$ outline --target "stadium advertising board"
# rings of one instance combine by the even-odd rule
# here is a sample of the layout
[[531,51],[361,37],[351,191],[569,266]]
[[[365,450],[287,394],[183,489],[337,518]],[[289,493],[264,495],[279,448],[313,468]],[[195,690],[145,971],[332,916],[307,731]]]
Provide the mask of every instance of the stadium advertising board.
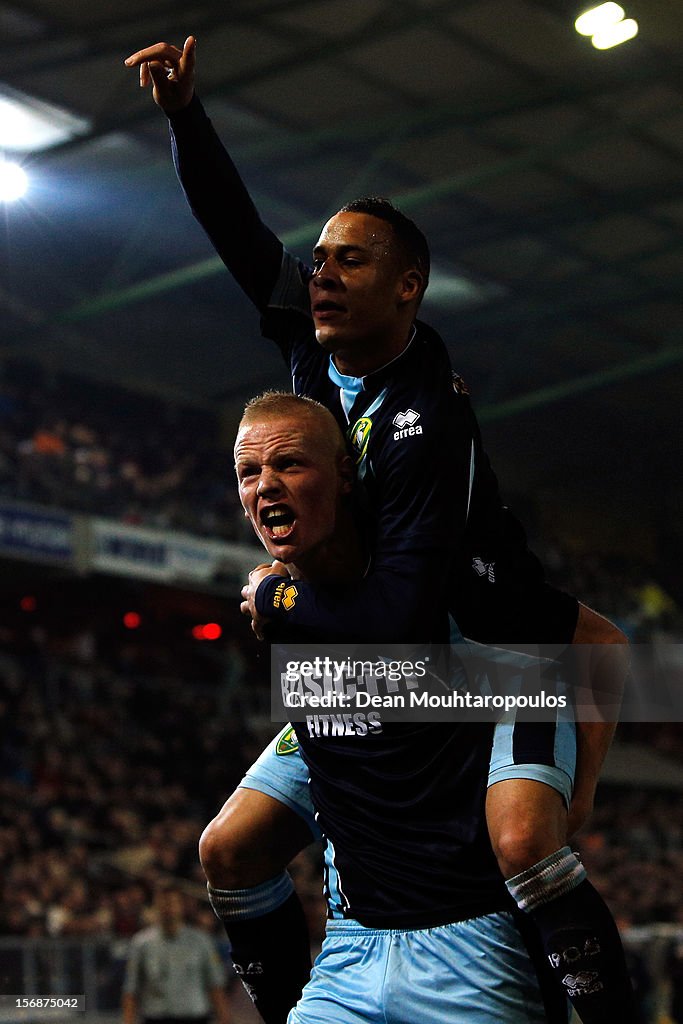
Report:
[[98,571],[169,583],[185,581],[207,583],[214,581],[227,566],[242,572],[254,565],[254,550],[225,542],[199,538],[186,534],[128,525],[94,517],[91,521],[91,568]]
[[30,560],[66,563],[73,561],[75,548],[74,537],[74,518],[65,513],[36,509],[4,502],[0,507],[0,550],[3,554]]

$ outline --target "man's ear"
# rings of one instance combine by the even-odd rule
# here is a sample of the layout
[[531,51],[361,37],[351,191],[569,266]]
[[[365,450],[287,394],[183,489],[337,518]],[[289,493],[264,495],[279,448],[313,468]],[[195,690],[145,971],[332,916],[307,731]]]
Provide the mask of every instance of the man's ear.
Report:
[[421,295],[424,283],[423,277],[419,270],[412,268],[403,272],[399,284],[399,303],[402,304],[418,301]]
[[340,494],[350,494],[354,488],[356,475],[355,472],[355,465],[352,458],[345,454],[341,459],[339,464],[340,482]]

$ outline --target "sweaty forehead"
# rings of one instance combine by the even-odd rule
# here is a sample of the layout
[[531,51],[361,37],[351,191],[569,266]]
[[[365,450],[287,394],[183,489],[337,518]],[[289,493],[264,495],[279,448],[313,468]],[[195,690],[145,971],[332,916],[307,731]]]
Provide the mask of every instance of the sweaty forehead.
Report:
[[393,242],[393,234],[391,226],[385,221],[370,214],[348,212],[335,214],[324,226],[316,247],[347,246],[356,246],[371,250],[377,248],[384,250],[391,247]]

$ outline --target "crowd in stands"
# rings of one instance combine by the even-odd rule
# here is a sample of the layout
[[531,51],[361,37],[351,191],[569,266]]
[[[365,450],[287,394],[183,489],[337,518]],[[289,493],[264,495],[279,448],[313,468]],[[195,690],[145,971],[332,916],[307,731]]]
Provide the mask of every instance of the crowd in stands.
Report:
[[[120,519],[128,523],[176,529],[233,540],[252,539],[237,500],[229,440],[222,438],[218,417],[207,410],[180,406],[161,399],[71,375],[49,373],[36,364],[15,359],[0,363],[0,496]],[[596,609],[606,609],[632,640],[649,635],[653,628],[683,627],[675,602],[647,568],[635,566],[633,560],[574,551],[569,555],[561,543],[539,539],[542,559],[550,575]]]
[[680,792],[634,789],[607,785],[603,783],[598,804],[587,827],[582,831],[579,840],[582,857],[592,880],[601,891],[621,926],[640,925],[656,921],[683,925],[683,907],[680,896],[680,885],[672,884],[672,879],[683,879],[683,812]]
[[532,546],[543,562],[548,580],[552,583],[579,596],[584,603],[606,615],[622,629],[631,642],[647,642],[656,634],[671,633],[678,636],[683,635],[683,613],[674,599],[658,579],[656,567],[640,564],[637,557],[572,549],[560,541],[532,537]]
[[[100,648],[84,626],[67,636],[38,625],[0,626],[0,731],[3,736],[0,777],[0,934],[39,936],[129,935],[145,922],[155,884],[166,877],[185,880],[195,920],[212,929],[215,921],[205,899],[203,876],[197,858],[197,841],[203,827],[217,811],[274,730],[267,716],[267,689],[257,681],[252,657],[230,638],[205,664],[201,679],[173,673],[186,665],[186,653],[178,640],[126,642],[118,653]],[[305,882],[312,869],[305,860],[297,869]]]
[[232,456],[227,447],[221,444],[218,417],[201,409],[185,407],[117,387],[69,375],[51,375],[32,363],[13,361],[0,366],[0,496],[120,519],[127,522],[234,539],[244,534],[233,482]]

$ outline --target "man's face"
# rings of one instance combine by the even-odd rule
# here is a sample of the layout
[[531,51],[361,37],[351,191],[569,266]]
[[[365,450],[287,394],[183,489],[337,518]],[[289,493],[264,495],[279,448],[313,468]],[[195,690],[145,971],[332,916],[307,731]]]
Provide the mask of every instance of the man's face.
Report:
[[327,222],[313,251],[313,275],[309,285],[312,313],[318,343],[332,354],[341,351],[347,355],[355,350],[362,354],[374,345],[381,344],[396,331],[399,311],[405,303],[402,286],[405,276],[399,264],[391,225],[376,217],[361,213],[338,213]]
[[184,915],[184,901],[181,893],[174,890],[170,890],[159,893],[156,898],[156,907],[160,923],[166,929],[172,929],[178,926],[182,923]]
[[320,550],[334,535],[341,496],[350,492],[352,485],[349,457],[336,454],[332,443],[323,437],[319,422],[312,417],[287,414],[244,424],[240,427],[235,446],[235,462],[241,502],[255,531],[271,556],[285,563],[296,563]]

